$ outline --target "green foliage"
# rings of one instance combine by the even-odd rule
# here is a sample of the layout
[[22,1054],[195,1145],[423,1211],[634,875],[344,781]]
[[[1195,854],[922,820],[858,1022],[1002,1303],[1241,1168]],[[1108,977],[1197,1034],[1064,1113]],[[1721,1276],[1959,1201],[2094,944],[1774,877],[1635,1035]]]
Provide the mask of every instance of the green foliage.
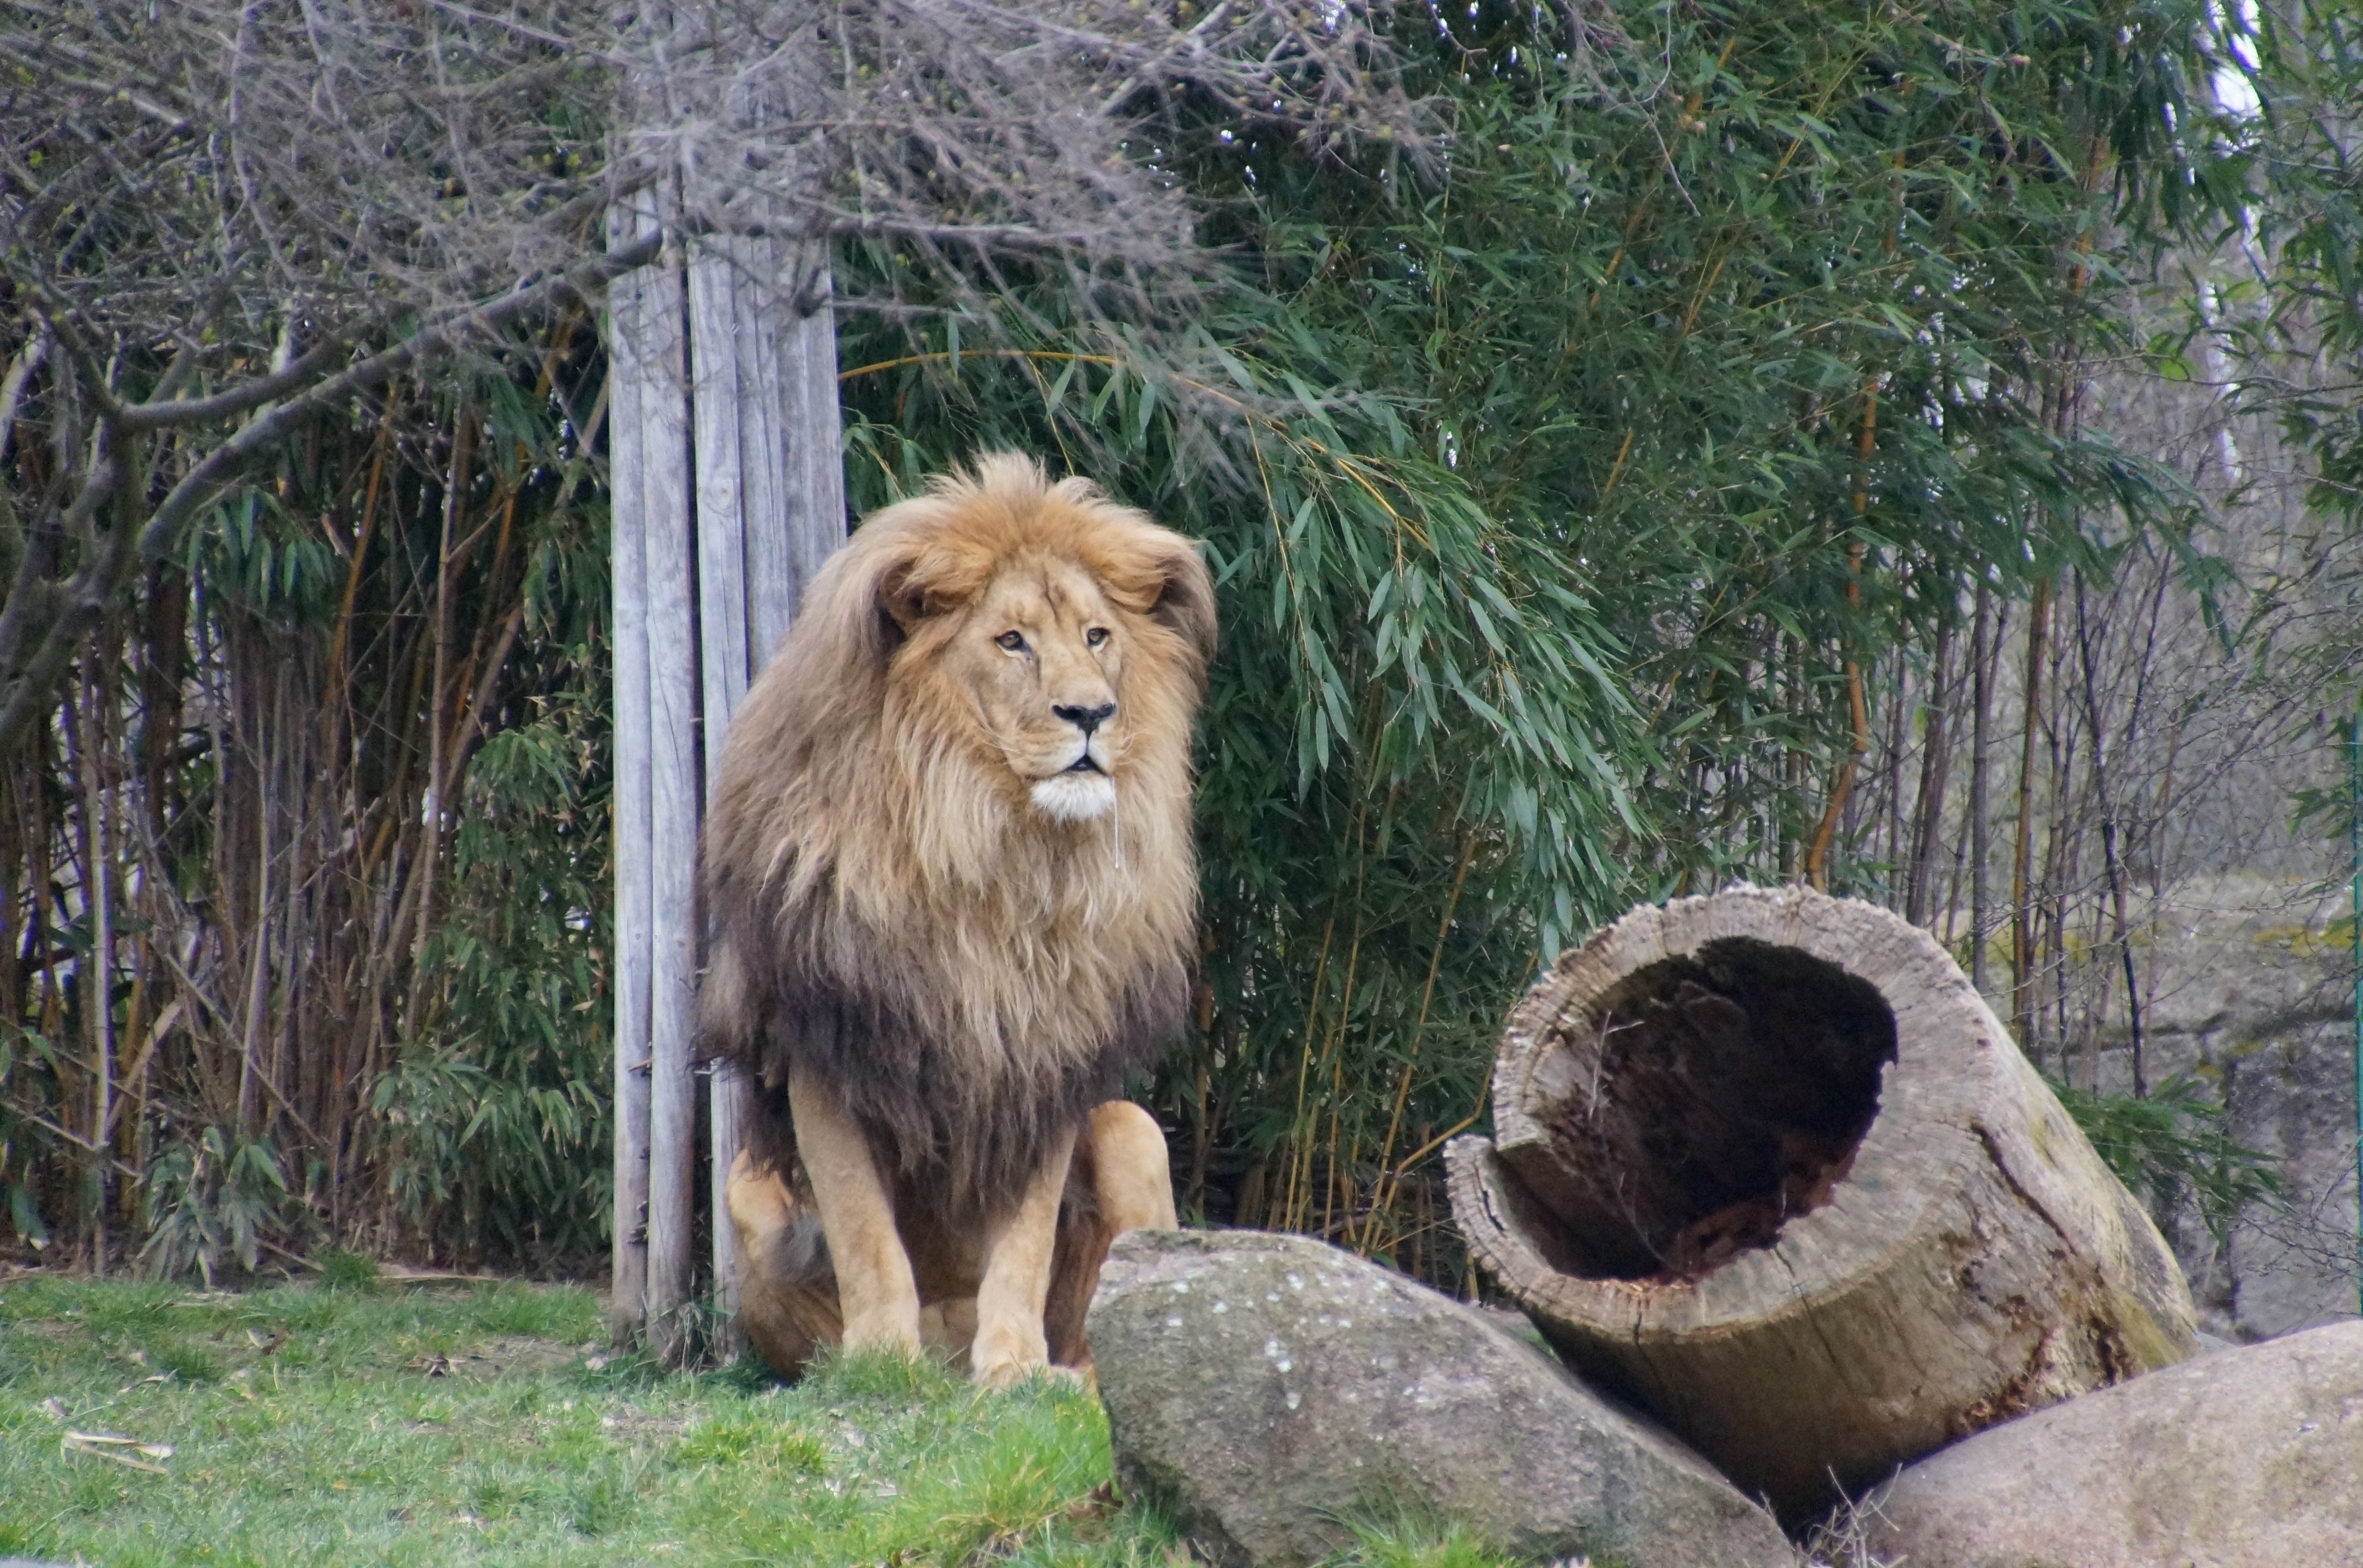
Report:
[[2122,1181],[2147,1199],[2153,1214],[2170,1215],[2190,1205],[2219,1245],[2245,1209],[2286,1208],[2290,1191],[2273,1156],[2244,1145],[2232,1136],[2227,1111],[2198,1078],[2178,1073],[2140,1098],[2086,1091],[2052,1079],[2051,1088],[2104,1161]]
[[[1665,13],[1620,7],[1625,30],[1652,45],[1607,57],[1604,93],[1537,59],[1552,41],[1507,6],[1450,18],[1462,68],[1442,76],[1456,120],[1448,174],[1386,201],[1309,171],[1271,187],[1268,264],[1342,342],[1364,348],[1354,382],[1423,391],[1429,434],[1494,513],[1553,541],[1627,660],[1655,753],[1634,786],[1651,829],[1625,845],[1636,895],[1796,872],[1851,731],[1847,673],[1958,616],[1963,592],[1986,580],[2008,593],[2071,560],[2087,562],[2112,511],[2132,530],[2177,525],[2171,481],[2062,420],[2058,400],[2079,359],[2113,342],[2125,258],[2102,227],[2113,184],[2143,193],[2179,178],[2161,116],[2177,108],[2199,10],[2152,6],[1949,8],[1944,15],[1809,4]],[[1880,869],[1839,860],[1834,884],[1875,887]]]
[[259,1266],[264,1244],[298,1248],[308,1241],[315,1228],[311,1212],[285,1179],[278,1151],[268,1140],[207,1125],[162,1149],[151,1162],[142,1195],[142,1220],[148,1235],[140,1262],[161,1278],[199,1274],[209,1286],[231,1264],[250,1274]]
[[311,1260],[319,1271],[322,1283],[331,1288],[365,1289],[373,1287],[379,1282],[380,1271],[375,1261],[362,1254],[340,1248],[329,1247],[319,1250]]
[[421,958],[438,989],[430,1038],[412,1041],[373,1091],[372,1105],[386,1120],[393,1190],[404,1211],[423,1225],[456,1221],[446,1241],[525,1258],[585,1254],[600,1245],[607,1203],[610,1051],[603,987],[611,910],[605,824],[604,709],[582,680],[538,703],[536,716],[488,740],[473,762],[452,851],[453,904]]
[[[2183,209],[2199,176],[2169,127],[2193,121],[2186,83],[2206,66],[2203,7],[2174,5],[1958,6],[1939,15],[1825,5],[1603,12],[1588,75],[1565,64],[1563,19],[1490,3],[1435,11],[1403,41],[1451,130],[1442,160],[1303,155],[1215,112],[1174,162],[1213,203],[1240,272],[1188,322],[1134,334],[1083,323],[1059,279],[1006,293],[1001,315],[844,327],[851,494],[865,508],[985,445],[1049,451],[1206,544],[1226,621],[1204,722],[1199,797],[1205,945],[1199,1027],[1154,1090],[1181,1137],[1186,1202],[1214,1217],[1310,1229],[1432,1275],[1453,1265],[1432,1246],[1434,1146],[1479,1114],[1497,1021],[1537,960],[1637,899],[1799,872],[1854,733],[1859,668],[1956,621],[1979,583],[2010,595],[2071,563],[2105,572],[2104,539],[2185,526],[2180,491],[2061,413],[2080,358],[2117,345],[2137,218]],[[1889,873],[1839,844],[1832,886],[1876,892]]]

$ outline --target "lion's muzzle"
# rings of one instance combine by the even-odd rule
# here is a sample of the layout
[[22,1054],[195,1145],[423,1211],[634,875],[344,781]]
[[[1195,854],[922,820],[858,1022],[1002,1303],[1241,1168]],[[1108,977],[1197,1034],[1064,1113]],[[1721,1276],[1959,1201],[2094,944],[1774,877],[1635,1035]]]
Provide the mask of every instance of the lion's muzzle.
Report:
[[1087,754],[1077,765],[1032,785],[1029,796],[1037,809],[1052,820],[1066,823],[1078,823],[1096,819],[1114,808],[1116,796],[1114,781],[1094,764],[1087,768],[1082,765],[1092,761]]

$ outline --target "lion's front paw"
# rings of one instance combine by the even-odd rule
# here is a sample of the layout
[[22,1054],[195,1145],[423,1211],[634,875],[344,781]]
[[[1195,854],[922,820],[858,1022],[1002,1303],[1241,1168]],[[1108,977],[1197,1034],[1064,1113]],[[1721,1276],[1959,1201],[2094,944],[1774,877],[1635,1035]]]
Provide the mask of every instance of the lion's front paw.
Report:
[[971,1349],[971,1376],[977,1384],[995,1389],[1009,1389],[1036,1374],[1049,1370],[1046,1341],[1038,1330],[1030,1335],[1016,1331],[987,1330],[980,1331]]
[[916,1311],[886,1309],[858,1314],[846,1322],[841,1344],[848,1353],[883,1352],[915,1357],[921,1353],[923,1342]]

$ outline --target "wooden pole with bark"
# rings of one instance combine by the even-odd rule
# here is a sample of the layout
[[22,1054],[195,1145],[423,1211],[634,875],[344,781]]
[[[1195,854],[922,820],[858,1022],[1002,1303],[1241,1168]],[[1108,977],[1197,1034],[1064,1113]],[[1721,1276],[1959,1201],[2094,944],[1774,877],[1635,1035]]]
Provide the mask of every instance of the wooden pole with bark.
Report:
[[1636,911],[1559,959],[1512,1012],[1496,1061],[1493,1140],[1461,1138],[1448,1152],[1453,1214],[1474,1255],[1574,1367],[1661,1419],[1739,1484],[1796,1519],[1955,1437],[2189,1355],[2196,1322],[2187,1283],[2147,1214],[2110,1173],[1950,957],[1927,933],[1873,906],[1794,889],[1739,889]]

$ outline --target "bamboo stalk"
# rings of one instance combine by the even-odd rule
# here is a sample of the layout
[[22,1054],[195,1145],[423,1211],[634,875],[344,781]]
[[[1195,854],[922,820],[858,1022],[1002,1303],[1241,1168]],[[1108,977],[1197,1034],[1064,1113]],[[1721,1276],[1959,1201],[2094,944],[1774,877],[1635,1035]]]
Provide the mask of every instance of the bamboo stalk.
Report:
[[2076,578],[2077,626],[2083,688],[2092,735],[2091,772],[2101,814],[2105,882],[2114,918],[2113,944],[2118,950],[2126,989],[2130,1038],[2130,1065],[2135,1096],[2146,1098],[2147,1091],[2140,990],[2134,967],[2126,894],[2118,857],[2118,820],[2116,803],[2109,787],[2104,762],[2104,734],[2083,580],[2080,571]]
[[2012,862],[2013,1023],[2023,1047],[2033,1053],[2035,1021],[2033,990],[2034,938],[2030,883],[2034,817],[2034,777],[2040,713],[2044,646],[2051,593],[2051,580],[2047,575],[2037,581],[2028,616],[2024,695],[2024,722],[2017,797],[2017,825]]
[[1905,919],[1915,924],[1926,926],[1931,921],[1936,863],[1950,764],[1950,731],[1947,722],[1952,624],[1949,618],[1939,623],[1930,674],[1931,689],[1923,736],[1922,764],[1913,814],[1914,830],[1905,904]]
[[[1850,728],[1848,746],[1804,862],[1804,878],[1817,890],[1826,890],[1828,853],[1848,800],[1862,756],[1869,751],[1868,720],[1859,665],[1850,652],[1844,664]],[[1858,433],[1856,482],[1850,502],[1858,525],[1867,513],[1869,500],[1869,464],[1875,445],[1878,378],[1874,376],[1865,384],[1862,419]],[[1858,540],[1848,543],[1849,576],[1846,591],[1849,610],[1859,609],[1863,547]]]
[[[92,970],[83,977],[84,1006],[89,1017],[93,1052],[92,1141],[99,1153],[105,1150],[113,1115],[115,1036],[110,995],[114,966],[113,920],[104,773],[105,641],[87,657],[81,697],[88,704],[78,724],[74,723],[75,696],[70,695],[65,708],[70,764],[82,777],[85,885],[93,927]],[[106,1220],[109,1163],[103,1157],[93,1162],[90,1215],[91,1264],[94,1274],[104,1276],[108,1271]]]
[[241,1031],[238,1086],[238,1125],[241,1135],[252,1136],[257,1131],[257,1110],[259,1102],[258,1059],[268,989],[272,871],[272,821],[260,790],[256,790],[257,850],[257,891],[254,902],[254,933],[248,946],[248,990],[245,1017]]
[[447,807],[444,792],[449,737],[444,718],[458,555],[455,539],[468,485],[476,419],[471,405],[463,402],[457,418],[437,558],[436,596],[433,614],[427,790],[421,815],[421,848],[416,863],[415,924],[408,944],[413,972],[402,1023],[405,1037],[415,1036],[419,1025],[425,967],[422,960],[432,927],[436,886]]
[[[1378,1217],[1392,1202],[1388,1168],[1403,1116],[1448,935],[1478,844],[1474,834],[1465,834],[1454,878],[1438,925],[1413,1032],[1413,1037],[1393,1099],[1388,1128],[1378,1156],[1378,1174],[1374,1183],[1370,1223],[1374,1226]],[[1367,1225],[1361,1253],[1370,1254],[1369,1231]],[[1400,1192],[1400,1169],[1395,1173],[1392,1192]]]

